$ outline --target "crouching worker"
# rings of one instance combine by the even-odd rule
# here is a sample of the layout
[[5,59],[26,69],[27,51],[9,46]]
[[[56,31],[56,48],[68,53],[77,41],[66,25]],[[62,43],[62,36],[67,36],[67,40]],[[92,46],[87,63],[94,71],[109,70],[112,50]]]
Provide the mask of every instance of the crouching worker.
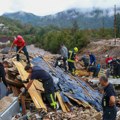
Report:
[[99,71],[100,73],[100,69],[101,67],[99,63],[97,66],[92,66],[88,67],[88,72],[93,72],[93,78],[98,77]]
[[29,78],[30,80],[27,86],[27,89],[29,89],[33,81],[33,80],[37,79],[39,81],[43,83],[43,86],[45,90],[45,96],[48,101],[50,105],[53,109],[56,109],[57,105],[56,101],[55,100],[55,90],[54,83],[52,77],[48,74],[50,73],[48,73],[40,67],[38,66],[30,67],[32,66],[28,65],[25,67],[25,72],[26,70],[29,74],[28,80]]
[[79,61],[83,61],[85,69],[87,69],[87,68],[89,65],[89,57],[88,59],[86,55],[85,55],[83,56],[82,57]]

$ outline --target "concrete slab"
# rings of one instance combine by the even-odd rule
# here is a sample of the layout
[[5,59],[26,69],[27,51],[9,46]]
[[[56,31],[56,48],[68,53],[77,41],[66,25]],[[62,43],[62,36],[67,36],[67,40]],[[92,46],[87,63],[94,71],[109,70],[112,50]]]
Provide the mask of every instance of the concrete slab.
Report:
[[4,82],[0,82],[0,99],[4,97],[5,95],[6,97],[7,91],[6,86],[2,83]]

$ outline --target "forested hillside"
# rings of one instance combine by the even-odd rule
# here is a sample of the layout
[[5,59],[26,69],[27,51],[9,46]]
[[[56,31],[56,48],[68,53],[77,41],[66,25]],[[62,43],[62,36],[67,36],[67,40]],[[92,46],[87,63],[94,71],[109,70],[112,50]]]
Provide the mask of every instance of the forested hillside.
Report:
[[[4,16],[15,20],[19,20],[23,23],[27,23],[31,24],[35,26],[39,26],[43,27],[47,26],[52,25],[56,26],[60,28],[72,28],[73,23],[76,22],[77,22],[79,29],[93,29],[102,28],[104,26],[106,28],[113,28],[114,24],[114,10],[112,8],[104,9],[94,8],[89,10],[79,9],[75,8],[77,9],[69,9],[65,11],[60,12],[53,15],[42,16],[38,16],[31,13],[27,13],[22,11],[14,13],[7,13],[2,16]],[[117,11],[119,12],[119,7]]]
[[[3,24],[7,29],[7,31],[4,31],[2,27],[0,29],[0,37],[4,36],[8,36],[13,37],[19,34],[23,36],[27,43],[28,44],[34,44],[37,46],[46,50],[48,50],[54,53],[57,53],[59,48],[59,46],[62,42],[63,43],[69,48],[67,49],[71,49],[76,46],[77,47],[80,49],[84,47],[91,41],[97,41],[98,39],[105,38],[107,39],[115,37],[114,36],[114,32],[113,28],[109,28],[91,29],[87,29],[81,30],[76,22],[73,23],[71,28],[60,28],[52,25],[52,26],[41,27],[37,26],[33,26],[30,24],[24,24],[19,22],[21,21],[12,20],[8,18],[2,17],[0,17],[0,24]],[[119,37],[120,35],[120,27],[118,23],[117,28],[117,37]]]

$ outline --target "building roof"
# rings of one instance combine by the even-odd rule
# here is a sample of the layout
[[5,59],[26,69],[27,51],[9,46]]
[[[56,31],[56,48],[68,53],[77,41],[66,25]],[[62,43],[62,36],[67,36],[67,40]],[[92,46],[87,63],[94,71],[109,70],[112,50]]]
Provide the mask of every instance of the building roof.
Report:
[[0,37],[0,42],[5,43],[11,40],[10,39],[9,37],[8,37]]

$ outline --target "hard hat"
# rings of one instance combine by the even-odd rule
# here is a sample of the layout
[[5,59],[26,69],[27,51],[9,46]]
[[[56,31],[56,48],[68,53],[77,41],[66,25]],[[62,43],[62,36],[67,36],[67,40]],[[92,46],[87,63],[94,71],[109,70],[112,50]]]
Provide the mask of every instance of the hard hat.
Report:
[[74,51],[77,52],[78,52],[78,48],[76,47],[74,47]]
[[107,53],[105,56],[106,58],[110,56],[108,55]]

